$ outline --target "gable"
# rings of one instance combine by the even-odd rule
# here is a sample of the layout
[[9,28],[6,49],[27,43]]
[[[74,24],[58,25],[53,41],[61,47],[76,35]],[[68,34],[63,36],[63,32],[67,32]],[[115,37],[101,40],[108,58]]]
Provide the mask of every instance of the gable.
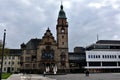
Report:
[[56,42],[50,30],[49,31],[49,27],[44,34],[44,35],[41,40],[40,44],[49,45],[56,45]]

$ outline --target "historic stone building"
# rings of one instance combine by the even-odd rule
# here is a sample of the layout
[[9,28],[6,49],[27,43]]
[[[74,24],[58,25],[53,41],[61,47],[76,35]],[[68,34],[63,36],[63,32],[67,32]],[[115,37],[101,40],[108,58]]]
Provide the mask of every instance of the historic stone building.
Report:
[[36,73],[43,73],[45,71],[49,73],[58,72],[65,72],[69,71],[69,67],[68,54],[68,24],[66,15],[63,9],[63,4],[62,6],[61,4],[60,9],[57,21],[56,30],[57,40],[55,40],[52,34],[50,29],[48,28],[44,34],[45,35],[41,38],[43,39],[32,39],[25,44],[21,44],[22,53],[24,53],[21,56],[21,71]]
[[[21,49],[7,49],[7,51],[5,51],[4,56],[3,65],[2,72],[15,73],[21,72],[20,71],[20,61],[21,51],[22,53]],[[0,57],[0,61],[1,63],[1,58]],[[0,65],[1,67],[1,64]]]

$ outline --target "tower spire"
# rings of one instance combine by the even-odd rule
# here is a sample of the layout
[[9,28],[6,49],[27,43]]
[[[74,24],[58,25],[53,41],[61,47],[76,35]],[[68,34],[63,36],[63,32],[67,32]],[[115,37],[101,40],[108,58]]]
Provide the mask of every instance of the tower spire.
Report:
[[62,0],[61,1],[60,9],[59,13],[58,18],[66,18],[66,15],[63,9]]
[[63,9],[62,0],[61,1],[61,9]]
[[62,4],[62,0],[61,1],[61,6]]

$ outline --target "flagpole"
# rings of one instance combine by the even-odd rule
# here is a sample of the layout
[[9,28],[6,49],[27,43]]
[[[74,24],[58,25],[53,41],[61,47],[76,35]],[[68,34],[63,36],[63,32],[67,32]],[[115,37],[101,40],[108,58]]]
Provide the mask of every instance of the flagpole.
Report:
[[4,34],[3,41],[2,50],[1,63],[0,76],[0,80],[2,80],[2,72],[3,64],[4,52],[5,41],[6,35],[6,29],[4,29]]

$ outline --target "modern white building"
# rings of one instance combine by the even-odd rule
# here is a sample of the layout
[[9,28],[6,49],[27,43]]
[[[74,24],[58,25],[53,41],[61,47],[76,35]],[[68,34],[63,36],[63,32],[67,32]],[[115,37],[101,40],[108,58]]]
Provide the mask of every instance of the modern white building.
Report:
[[89,70],[91,71],[89,72],[120,72],[120,41],[110,40],[99,40],[101,41],[97,41],[96,44],[92,44],[92,45],[86,48],[86,58],[87,66],[85,68]]

